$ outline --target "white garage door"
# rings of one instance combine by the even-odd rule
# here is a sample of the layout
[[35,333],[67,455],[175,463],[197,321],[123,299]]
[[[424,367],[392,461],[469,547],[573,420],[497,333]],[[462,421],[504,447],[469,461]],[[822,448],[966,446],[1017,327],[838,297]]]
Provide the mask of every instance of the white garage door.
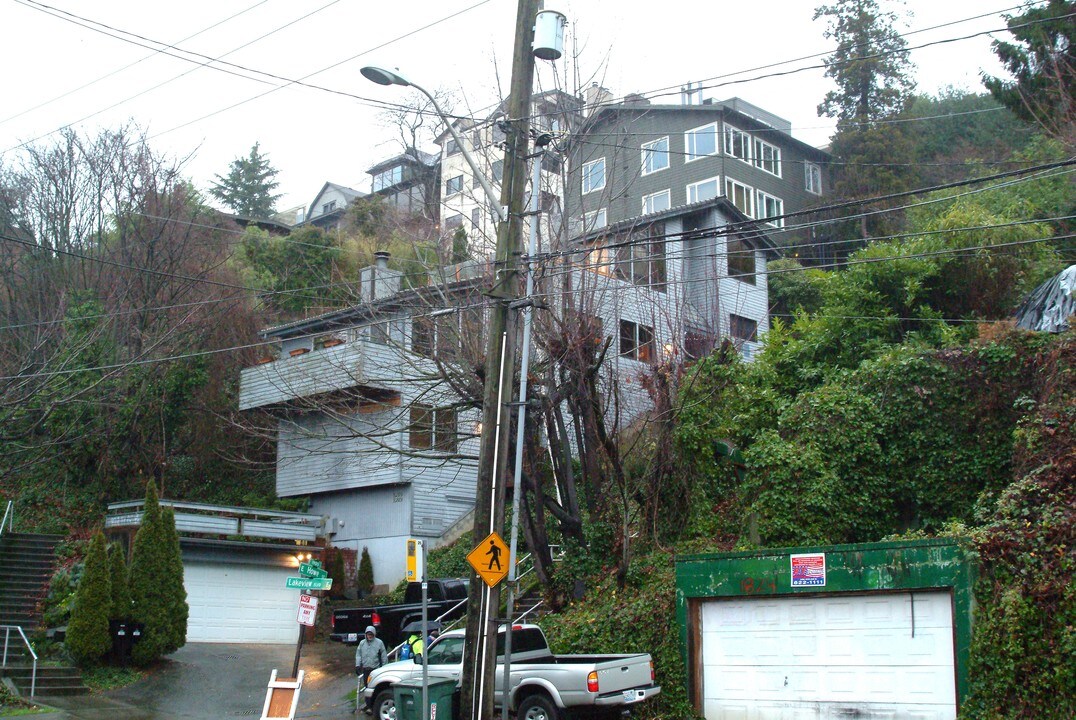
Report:
[[701,607],[704,716],[708,720],[782,720],[856,717],[926,719],[951,719],[956,717],[952,606],[948,592],[800,597],[709,601]]
[[283,643],[296,642],[298,635],[297,613],[299,592],[285,588],[285,580],[292,572],[286,568],[220,562],[188,561],[184,563],[184,583],[188,596],[189,614],[187,642]]

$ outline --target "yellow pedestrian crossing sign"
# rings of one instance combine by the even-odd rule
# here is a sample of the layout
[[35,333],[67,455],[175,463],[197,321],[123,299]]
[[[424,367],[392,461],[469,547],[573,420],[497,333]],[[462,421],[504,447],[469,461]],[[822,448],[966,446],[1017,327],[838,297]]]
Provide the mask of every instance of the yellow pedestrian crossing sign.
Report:
[[488,586],[492,588],[502,581],[508,575],[509,567],[509,550],[499,535],[494,531],[467,555],[467,559],[476,572]]

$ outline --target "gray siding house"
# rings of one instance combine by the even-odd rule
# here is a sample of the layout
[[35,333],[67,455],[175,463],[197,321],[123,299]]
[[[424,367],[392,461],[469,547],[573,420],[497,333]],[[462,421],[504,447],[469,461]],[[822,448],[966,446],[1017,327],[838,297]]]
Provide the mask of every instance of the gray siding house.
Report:
[[276,490],[280,497],[310,496],[310,512],[327,516],[332,544],[371,552],[376,584],[394,584],[404,576],[405,538],[424,538],[431,548],[474,507],[479,410],[459,404],[459,395],[446,381],[440,368],[476,350],[482,342],[483,304],[475,292],[477,278],[486,276],[486,267],[474,264],[455,267],[455,274],[437,286],[414,289],[401,287],[401,273],[387,268],[388,253],[382,253],[375,266],[362,270],[360,281],[362,304],[265,330],[262,337],[277,341],[278,356],[241,371],[240,410],[266,412],[277,431]]

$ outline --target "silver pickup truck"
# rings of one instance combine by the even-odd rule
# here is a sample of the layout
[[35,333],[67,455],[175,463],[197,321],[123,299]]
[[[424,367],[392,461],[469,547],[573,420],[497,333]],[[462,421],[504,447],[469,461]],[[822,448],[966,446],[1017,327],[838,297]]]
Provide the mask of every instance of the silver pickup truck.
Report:
[[[622,714],[624,707],[657,695],[661,688],[655,684],[653,663],[649,654],[603,655],[552,655],[542,631],[537,625],[513,625],[510,677],[510,708],[520,720],[562,720],[577,710],[586,710],[592,714]],[[422,665],[410,659],[385,665],[370,674],[363,696],[367,710],[378,720],[395,720],[396,716],[392,685],[403,680],[422,679]],[[460,679],[464,650],[464,630],[448,631],[429,646],[427,662],[429,680]],[[495,703],[499,708],[503,697],[503,631],[498,635]]]

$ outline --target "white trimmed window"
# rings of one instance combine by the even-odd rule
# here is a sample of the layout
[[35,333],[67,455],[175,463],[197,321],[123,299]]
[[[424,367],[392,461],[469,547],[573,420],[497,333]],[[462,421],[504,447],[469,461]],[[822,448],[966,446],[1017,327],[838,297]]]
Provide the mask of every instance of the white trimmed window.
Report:
[[605,207],[594,211],[584,213],[583,218],[583,223],[582,232],[587,233],[607,226],[607,212]]
[[754,162],[755,166],[777,177],[781,177],[781,149],[760,139],[754,138]]
[[734,314],[730,314],[729,333],[733,338],[742,341],[757,342],[757,320]]
[[445,195],[448,196],[462,192],[463,188],[463,174],[447,179],[445,190]]
[[643,196],[642,203],[642,214],[648,214],[660,212],[667,210],[671,207],[671,192],[667,189],[660,192]]
[[[767,222],[776,227],[784,227],[784,219],[778,216],[784,215],[783,200],[759,190],[757,193],[757,198],[758,218]],[[777,218],[772,221],[768,218]]]
[[606,172],[605,157],[586,163],[582,167],[582,193],[584,194],[603,189],[606,183]]
[[642,174],[647,175],[669,167],[669,138],[667,136],[642,145]]
[[685,163],[696,159],[718,153],[718,132],[716,122],[685,132]]
[[375,192],[392,186],[402,182],[403,166],[395,166],[374,175],[373,182],[373,191]]
[[713,178],[688,185],[686,189],[687,195],[687,201],[689,204],[708,200],[717,197],[720,193],[720,178]]
[[820,166],[812,163],[805,163],[805,191],[818,195],[822,195],[822,175]]
[[731,157],[735,157],[745,162],[751,163],[751,138],[749,134],[727,124],[724,129],[724,153]]
[[654,328],[626,320],[620,320],[619,327],[619,347],[620,355],[644,362],[651,362],[654,357]]
[[754,192],[752,188],[730,178],[726,178],[725,183],[725,196],[742,212],[749,217],[755,218],[754,197]]

